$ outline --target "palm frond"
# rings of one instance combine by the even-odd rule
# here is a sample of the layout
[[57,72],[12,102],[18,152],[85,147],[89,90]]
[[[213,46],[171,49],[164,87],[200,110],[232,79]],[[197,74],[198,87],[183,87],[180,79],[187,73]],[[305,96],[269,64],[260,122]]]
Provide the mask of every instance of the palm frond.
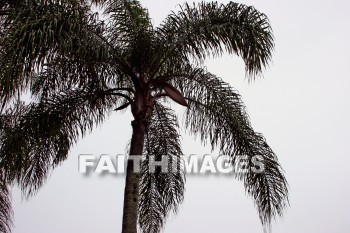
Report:
[[126,44],[132,42],[135,37],[142,32],[149,30],[152,26],[148,13],[147,9],[142,7],[139,1],[135,0],[109,0],[104,4],[106,8],[104,13],[110,16],[111,23],[110,21],[111,36],[115,37],[110,40],[120,44]]
[[192,133],[200,136],[202,142],[209,141],[214,150],[217,146],[223,155],[229,155],[232,159],[232,165],[235,169],[243,159],[247,162],[249,168],[257,169],[254,157],[258,155],[259,161],[263,164],[260,168],[263,172],[255,172],[251,169],[246,172],[236,172],[237,178],[243,180],[246,191],[254,200],[262,223],[268,226],[273,218],[277,215],[281,215],[288,202],[288,190],[287,183],[277,159],[274,153],[267,144],[264,138],[261,134],[254,132],[251,126],[240,96],[226,83],[219,78],[207,72],[200,68],[194,69],[188,67],[183,74],[176,77],[172,80],[174,86],[175,86],[186,96],[189,106],[185,115],[185,127]]
[[121,55],[127,64],[132,64],[132,71],[139,75],[142,73],[147,73],[147,70],[153,61],[152,56],[157,48],[155,48],[153,44],[154,38],[153,28],[147,9],[142,7],[139,1],[133,0],[110,0],[105,4],[106,8],[105,13],[110,16],[109,29],[110,29],[107,36],[109,43],[113,44],[115,47],[122,48],[123,53]]
[[[180,136],[177,131],[178,127],[177,119],[174,112],[170,109],[156,102],[148,133],[146,137],[145,146],[146,157],[142,164],[141,170],[140,185],[139,214],[139,223],[143,233],[155,233],[160,232],[170,211],[176,211],[179,205],[183,201],[184,189],[184,175],[180,168],[182,152],[180,145]],[[162,156],[166,156],[168,160],[168,172],[162,172],[160,167],[156,167],[155,171],[151,171],[149,166],[150,156],[155,156],[155,160],[160,161]]]
[[98,90],[92,91],[87,89],[85,90],[76,90],[48,97],[39,103],[33,103],[8,112],[12,114],[3,114],[2,118],[8,119],[2,128],[0,128],[0,170],[3,172],[7,182],[12,183],[17,180],[25,196],[28,197],[35,193],[45,181],[50,170],[66,159],[70,148],[79,138],[91,130],[97,124],[101,123],[105,118],[108,112],[113,109],[118,101],[119,96],[112,96],[106,95]]
[[21,92],[28,82],[31,75],[53,59],[58,56],[65,56],[78,52],[83,53],[88,46],[79,46],[80,44],[89,42],[89,25],[93,19],[87,6],[76,1],[18,1],[15,7],[9,8],[10,14],[1,19],[2,34],[0,40],[0,65],[2,68],[0,72],[0,96],[4,101],[9,99],[17,93]]
[[206,3],[206,2],[191,5],[187,4],[183,5],[180,11],[169,15],[161,26],[157,29],[158,35],[161,39],[159,44],[163,45],[167,59],[180,60],[193,56],[201,60],[208,55],[220,55],[224,52],[237,55],[243,58],[246,66],[246,70],[248,75],[253,77],[260,74],[271,58],[271,53],[274,47],[272,31],[267,16],[257,11],[254,7],[250,7],[240,4],[231,2],[226,5],[215,2]]
[[29,84],[32,97],[38,100],[48,97],[49,95],[53,95],[61,93],[67,90],[79,89],[83,87],[93,90],[97,88],[101,90],[106,90],[114,88],[132,88],[131,80],[122,72],[116,63],[112,64],[105,62],[96,63],[91,60],[72,58],[57,58],[50,63],[44,66],[39,74],[33,74],[30,78]]
[[12,211],[10,193],[10,189],[9,185],[4,182],[2,178],[1,169],[0,172],[0,232],[5,233],[10,233],[11,231],[13,213]]

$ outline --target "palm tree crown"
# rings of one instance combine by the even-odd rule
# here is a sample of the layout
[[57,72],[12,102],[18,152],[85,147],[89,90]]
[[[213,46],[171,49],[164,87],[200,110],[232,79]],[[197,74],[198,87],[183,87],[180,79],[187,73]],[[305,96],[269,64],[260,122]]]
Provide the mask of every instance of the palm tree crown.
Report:
[[[145,154],[140,176],[128,170],[125,190],[123,232],[136,232],[136,220],[143,232],[159,232],[164,225],[168,213],[176,210],[183,199],[184,189],[184,172],[150,173],[147,165],[148,155],[167,155],[171,158],[180,160],[182,155],[177,116],[168,104],[169,98],[186,107],[184,124],[187,130],[231,158],[233,168],[241,158],[251,161],[253,156],[259,155],[264,166],[263,173],[237,173],[236,177],[243,181],[246,191],[254,200],[262,223],[268,225],[273,217],[281,215],[288,201],[287,183],[275,155],[265,141],[263,136],[252,129],[239,94],[220,78],[210,73],[201,64],[207,56],[219,56],[224,52],[238,55],[244,60],[247,74],[250,78],[259,76],[270,60],[274,44],[271,28],[267,17],[254,8],[231,2],[226,5],[213,3],[184,4],[178,12],[173,12],[157,27],[153,26],[146,9],[136,0],[79,1],[75,0],[9,0],[0,2],[0,118],[0,232],[10,232],[12,214],[9,197],[9,187],[18,183],[26,197],[35,194],[45,181],[50,171],[66,159],[71,146],[97,125],[102,123],[109,112],[130,108],[134,118],[130,154]],[[92,3],[103,7],[106,20],[102,21],[91,10]],[[26,92],[31,94],[31,101],[25,104],[20,97]]]

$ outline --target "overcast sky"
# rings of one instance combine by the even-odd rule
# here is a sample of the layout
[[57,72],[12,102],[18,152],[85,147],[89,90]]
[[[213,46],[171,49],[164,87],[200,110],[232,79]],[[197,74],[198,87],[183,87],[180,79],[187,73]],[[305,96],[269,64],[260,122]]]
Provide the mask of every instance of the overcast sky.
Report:
[[[238,1],[248,5],[253,5],[259,10],[267,14],[273,27],[276,45],[272,64],[261,79],[249,84],[245,78],[244,65],[239,58],[227,56],[207,62],[209,71],[221,77],[239,91],[246,105],[254,129],[264,134],[270,147],[275,151],[284,170],[290,186],[290,207],[283,218],[277,219],[273,224],[272,231],[287,233],[331,233],[350,233],[350,184],[349,165],[350,111],[349,107],[350,91],[349,63],[350,59],[350,5],[349,1],[313,0],[306,1],[268,0],[258,1]],[[14,233],[94,233],[98,232],[111,233],[120,232],[121,226],[124,185],[124,177],[102,176],[83,177],[78,171],[78,154],[123,154],[131,133],[131,115],[127,113],[123,115],[113,113],[105,124],[81,141],[71,150],[69,158],[63,165],[55,170],[45,186],[28,202],[22,200],[18,189],[13,189],[13,198],[15,217]],[[169,217],[164,232],[169,233],[186,232],[219,233],[258,233],[263,231],[252,200],[247,197],[241,183],[224,176],[210,176],[191,176],[187,178],[185,200],[178,214]],[[183,1],[166,0],[141,0],[148,9],[155,24],[159,24],[164,17],[172,10],[176,10]],[[210,153],[210,148],[204,147],[198,142],[183,134],[183,150],[185,154],[203,154]]]

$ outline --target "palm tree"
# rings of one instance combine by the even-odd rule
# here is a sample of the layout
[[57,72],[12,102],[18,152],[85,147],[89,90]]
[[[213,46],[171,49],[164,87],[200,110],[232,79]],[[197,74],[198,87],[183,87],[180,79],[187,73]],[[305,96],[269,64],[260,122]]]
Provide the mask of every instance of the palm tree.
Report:
[[[271,28],[267,17],[254,8],[231,2],[226,5],[215,3],[184,4],[178,12],[171,13],[160,26],[154,28],[146,9],[136,0],[85,1],[81,0],[9,0],[0,2],[0,96],[1,100],[0,143],[0,232],[10,232],[12,214],[10,205],[9,188],[15,184],[20,186],[25,197],[33,196],[43,184],[51,170],[63,162],[67,157],[71,146],[97,125],[102,123],[110,112],[130,108],[133,116],[130,155],[143,155],[144,159],[140,174],[133,171],[131,160],[127,164],[122,233],[136,233],[138,224],[143,232],[160,232],[169,213],[176,210],[183,199],[184,189],[184,172],[163,173],[158,170],[150,173],[147,163],[150,155],[167,155],[170,161],[180,161],[182,153],[178,128],[177,114],[167,104],[173,100],[185,107],[185,126],[187,130],[231,158],[233,168],[243,158],[252,163],[252,156],[259,155],[264,169],[262,173],[237,173],[235,177],[243,181],[246,191],[254,200],[262,223],[267,226],[276,215],[281,215],[288,202],[287,184],[276,156],[267,144],[263,136],[252,129],[239,94],[220,78],[210,73],[201,64],[207,56],[219,56],[225,52],[240,56],[245,62],[247,75],[252,79],[261,74],[270,60],[274,44]],[[91,10],[92,3],[103,7],[106,20],[102,22]],[[23,93],[30,93],[30,102],[23,102]]]

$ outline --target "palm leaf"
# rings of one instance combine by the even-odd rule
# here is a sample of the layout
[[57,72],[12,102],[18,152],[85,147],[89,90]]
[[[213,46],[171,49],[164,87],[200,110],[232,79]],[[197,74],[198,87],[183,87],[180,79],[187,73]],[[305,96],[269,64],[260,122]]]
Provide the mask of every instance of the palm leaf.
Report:
[[105,95],[97,89],[93,92],[85,90],[76,90],[52,96],[39,103],[33,103],[16,111],[12,111],[10,115],[4,115],[3,118],[8,118],[10,123],[1,128],[0,169],[5,175],[7,181],[11,183],[15,180],[19,182],[25,196],[28,197],[35,193],[45,181],[50,170],[66,159],[71,145],[77,141],[79,137],[92,130],[95,125],[101,123],[104,119],[108,111],[112,109],[118,101],[119,96],[113,96]]
[[[157,103],[155,103],[153,115],[145,143],[146,153],[146,157],[142,164],[141,170],[140,187],[139,212],[139,223],[143,233],[155,233],[160,232],[170,211],[176,211],[179,204],[183,201],[184,189],[184,175],[180,169],[182,151],[180,145],[180,136],[177,131],[178,127],[176,116],[172,110]],[[169,172],[164,173],[158,166],[154,172],[149,169],[150,155],[155,156],[155,159],[159,161],[163,156],[167,156]]]
[[240,4],[231,2],[226,5],[215,2],[206,3],[206,2],[191,5],[187,4],[183,5],[180,11],[169,15],[163,23],[157,30],[160,40],[159,45],[163,45],[166,56],[165,60],[169,59],[174,63],[181,64],[182,60],[193,57],[200,60],[204,59],[208,55],[220,55],[224,52],[238,55],[243,58],[246,65],[246,70],[248,75],[253,76],[260,74],[263,69],[268,63],[271,57],[271,52],[274,46],[272,32],[269,22],[266,16],[258,11],[254,7],[250,7]]
[[82,42],[89,42],[88,33],[92,18],[86,5],[78,3],[77,1],[42,1],[18,1],[15,7],[10,8],[10,12],[8,16],[3,18],[1,22],[3,32],[0,41],[0,65],[2,68],[0,72],[0,95],[3,100],[9,100],[16,92],[20,93],[26,85],[32,73],[40,70],[43,65],[49,62],[58,56],[64,56],[69,54],[73,51],[78,51],[84,53],[78,49],[86,49],[88,46],[77,46]]
[[10,196],[9,186],[3,182],[3,179],[0,179],[0,232],[5,233],[9,233],[11,232],[12,220],[13,212],[12,212]]
[[108,41],[116,48],[122,48],[122,53],[120,55],[133,73],[140,78],[140,76],[144,75],[150,67],[154,61],[154,57],[158,48],[154,45],[154,37],[153,28],[147,9],[142,7],[139,1],[133,0],[110,0],[105,5],[105,14],[110,15],[109,28],[107,35]]
[[187,67],[183,74],[173,78],[173,85],[184,93],[189,105],[185,115],[185,126],[189,131],[195,135],[200,135],[202,142],[210,141],[213,149],[219,147],[221,154],[230,155],[233,168],[237,167],[242,160],[247,161],[249,168],[253,167],[257,169],[252,158],[259,156],[259,161],[263,164],[262,168],[263,172],[255,172],[251,169],[246,172],[240,172],[236,173],[238,179],[243,180],[244,186],[247,192],[254,200],[262,222],[264,224],[269,225],[272,219],[277,215],[281,215],[288,202],[288,192],[287,183],[281,169],[276,156],[267,144],[264,138],[261,134],[254,132],[251,126],[240,96],[226,83],[219,78],[207,72],[200,68],[195,69]]

